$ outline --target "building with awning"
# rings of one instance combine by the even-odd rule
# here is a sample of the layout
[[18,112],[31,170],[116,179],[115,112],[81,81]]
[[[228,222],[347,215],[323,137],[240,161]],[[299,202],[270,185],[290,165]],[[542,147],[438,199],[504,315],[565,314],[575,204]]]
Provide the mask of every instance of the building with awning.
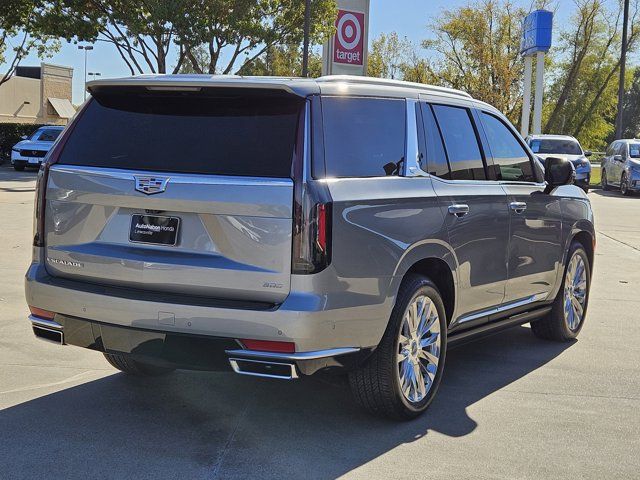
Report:
[[14,76],[0,86],[0,123],[49,124],[65,125],[75,113],[75,108],[72,103],[72,88],[73,68],[51,64],[43,63],[39,66],[25,66],[17,68]]

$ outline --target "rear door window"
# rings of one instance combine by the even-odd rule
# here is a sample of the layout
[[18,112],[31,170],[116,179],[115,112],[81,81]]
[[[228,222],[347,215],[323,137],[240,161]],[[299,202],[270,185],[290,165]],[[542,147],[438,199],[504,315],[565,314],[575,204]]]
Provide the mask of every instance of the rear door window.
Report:
[[398,174],[401,170],[405,147],[406,101],[398,99],[344,97],[322,97],[322,103],[326,172],[327,177],[375,177]]
[[443,179],[451,179],[451,172],[447,158],[439,128],[433,114],[432,107],[426,103],[421,103],[422,111],[422,117],[426,147],[426,166],[425,170],[430,174]]
[[440,105],[432,105],[443,138],[451,170],[451,179],[456,180],[486,180],[486,174],[482,155],[469,110],[465,108]]
[[499,176],[498,179],[506,181],[516,181],[533,182],[537,181],[529,156],[524,148],[505,124],[501,120],[494,116],[485,112],[481,113],[482,122],[494,163],[497,167]]
[[212,89],[199,92],[150,92],[139,89],[127,91],[113,89],[95,96],[84,112],[64,148],[59,163],[63,164],[168,172],[262,177],[290,177],[300,110],[304,99],[280,94],[254,93],[250,91]]

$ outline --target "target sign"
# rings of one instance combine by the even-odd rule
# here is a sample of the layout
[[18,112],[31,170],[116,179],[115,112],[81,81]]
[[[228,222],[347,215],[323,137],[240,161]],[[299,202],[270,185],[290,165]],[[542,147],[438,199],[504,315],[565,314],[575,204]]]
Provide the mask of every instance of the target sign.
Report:
[[333,61],[337,63],[361,66],[364,64],[364,42],[365,34],[364,29],[365,21],[365,17],[364,13],[351,11],[339,10],[336,23],[337,32],[334,38],[334,56]]

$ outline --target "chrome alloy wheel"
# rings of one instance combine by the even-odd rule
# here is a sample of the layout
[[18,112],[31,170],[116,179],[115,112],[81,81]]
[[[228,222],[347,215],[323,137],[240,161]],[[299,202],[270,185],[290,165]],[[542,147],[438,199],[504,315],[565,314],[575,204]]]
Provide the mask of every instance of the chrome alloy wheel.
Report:
[[398,338],[397,361],[398,365],[397,371],[401,389],[404,396],[410,403],[418,403],[426,397],[433,384],[437,372],[441,349],[440,323],[437,309],[429,297],[420,294],[408,306],[403,317]]
[[565,277],[564,288],[564,318],[570,330],[574,331],[578,329],[583,319],[587,292],[587,277],[584,260],[582,256],[575,252],[570,260]]

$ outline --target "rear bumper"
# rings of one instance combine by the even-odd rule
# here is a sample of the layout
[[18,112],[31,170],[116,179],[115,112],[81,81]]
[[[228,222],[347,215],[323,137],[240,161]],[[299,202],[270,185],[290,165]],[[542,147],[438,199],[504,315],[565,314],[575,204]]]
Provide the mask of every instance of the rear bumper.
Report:
[[[25,287],[26,300],[29,305],[57,313],[65,317],[78,318],[108,326],[138,329],[171,334],[199,336],[232,339],[249,339],[292,342],[296,344],[296,352],[312,352],[345,348],[368,349],[378,344],[385,330],[393,304],[393,298],[387,298],[382,304],[360,305],[345,301],[344,292],[333,296],[322,293],[316,294],[300,289],[292,292],[282,304],[277,306],[251,305],[238,308],[206,299],[199,303],[185,301],[165,295],[130,292],[122,294],[121,290],[50,277],[41,263],[33,263],[26,274]],[[239,349],[236,342],[232,349]],[[362,294],[357,298],[362,301]]]
[[229,338],[173,333],[110,325],[79,318],[56,314],[53,320],[46,320],[33,316],[29,316],[35,335],[39,338],[64,345],[72,345],[107,353],[122,353],[129,354],[135,359],[158,366],[196,370],[219,371],[234,371],[241,374],[277,378],[297,378],[299,374],[310,375],[322,369],[333,368],[342,370],[352,368],[359,364],[369,352],[356,348],[344,348],[310,352],[300,352],[289,354],[244,350],[239,342]]

